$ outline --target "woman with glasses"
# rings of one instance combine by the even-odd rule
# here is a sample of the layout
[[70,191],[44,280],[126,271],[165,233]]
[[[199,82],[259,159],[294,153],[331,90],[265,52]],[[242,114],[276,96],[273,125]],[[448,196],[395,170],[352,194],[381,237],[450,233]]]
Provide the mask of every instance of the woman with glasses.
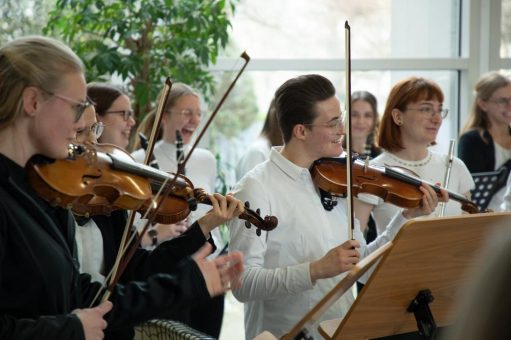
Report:
[[[225,223],[228,219],[236,217],[241,211],[243,204],[230,195],[226,197],[216,194],[209,199],[217,203],[217,207],[191,225],[181,237],[160,243],[151,251],[138,248],[120,280],[121,284],[133,280],[145,280],[150,275],[158,273],[173,273],[176,269],[179,261],[198,250],[211,237],[210,232],[220,224]],[[127,218],[127,211],[117,210],[108,215],[97,215],[90,218],[76,216],[77,224],[76,241],[81,272],[91,275],[95,281],[104,282],[106,277],[113,267],[121,242]],[[96,115],[93,105],[84,114],[85,127],[77,131],[77,142],[96,144],[101,135],[102,123],[96,120]],[[106,333],[108,337],[123,339],[133,338],[133,330],[129,327],[125,329]],[[157,316],[166,318],[170,317],[169,312]],[[176,312],[177,316],[183,313],[183,307]],[[97,91],[95,98],[99,98]]]
[[[169,172],[176,172],[178,168],[178,156],[182,162],[192,147],[190,142],[202,119],[202,114],[200,98],[198,93],[186,84],[180,83],[173,84],[164,108],[164,115],[162,119],[161,138],[155,145],[153,154],[159,169]],[[202,188],[207,192],[214,192],[217,174],[217,166],[215,156],[208,150],[196,147],[184,170],[184,174],[191,180],[195,187]],[[193,220],[203,215],[210,209],[206,206],[199,205],[197,211],[193,212],[187,220],[171,225],[156,225],[152,238],[148,237],[143,243],[151,245],[153,236],[157,242],[181,235],[189,225],[188,220]],[[155,112],[153,111],[146,116],[137,130],[148,138],[154,122]],[[131,154],[136,161],[143,162],[145,157],[145,150],[141,148]],[[213,236],[219,251],[225,245],[218,231],[214,231]]]
[[[200,97],[198,93],[188,85],[181,83],[173,83],[167,101],[164,106],[164,114],[162,121],[161,139],[155,145],[153,154],[160,169],[169,172],[176,172],[178,168],[178,158],[184,159],[190,151],[192,139],[196,132],[203,117]],[[187,323],[193,328],[199,330],[216,338],[219,336],[222,322],[224,302],[223,295],[213,299],[206,304],[200,304],[194,307],[188,316],[183,310],[178,320]],[[201,188],[209,193],[214,192],[217,175],[217,164],[214,155],[208,150],[200,148],[195,148],[184,170],[184,174],[190,179],[196,188]],[[166,239],[179,236],[189,228],[190,222],[204,215],[210,209],[208,206],[199,204],[196,211],[192,212],[187,220],[170,225],[156,224],[145,242],[147,244],[148,240],[153,239],[152,245],[156,245]],[[226,244],[218,228],[211,232],[217,251],[211,256],[216,256],[222,251]],[[139,149],[131,154],[137,161],[142,162],[145,157],[145,149]],[[148,121],[154,120],[155,111],[144,118]],[[153,124],[140,124],[151,129]],[[148,136],[148,131],[139,131]]]
[[92,298],[100,289],[100,284],[91,282],[89,275],[79,273],[74,239],[75,233],[75,222],[69,210],[57,207],[39,197],[28,181],[27,163],[67,158],[69,144],[75,141],[77,131],[86,129],[83,116],[89,105],[82,61],[66,46],[53,39],[41,37],[27,37],[14,40],[0,47],[0,320],[0,339],[65,339],[90,340],[103,339],[105,326],[109,330],[122,329],[146,320],[173,306],[225,292],[241,270],[240,266],[233,267],[234,271],[222,269],[228,261],[241,261],[241,256],[228,256],[210,261],[205,259],[207,247],[192,258],[185,259],[172,275],[164,274],[154,275],[145,282],[136,282],[115,286],[111,297],[113,304],[107,301],[90,308]]
[[95,104],[98,121],[104,125],[104,130],[101,137],[98,141],[101,143],[107,143],[115,145],[124,149],[129,145],[131,131],[136,122],[131,107],[131,103],[129,97],[119,88],[110,84],[98,83],[90,83],[87,88],[87,92],[89,97]]
[[[459,140],[458,155],[465,163],[471,173],[487,172],[498,169],[511,159],[511,79],[497,72],[492,72],[482,76],[475,86],[475,97],[469,117],[463,129]],[[503,197],[506,188],[502,188],[494,194],[487,208],[489,208],[499,212]],[[511,166],[508,166],[508,173]]]
[[[391,89],[380,125],[378,144],[384,151],[370,163],[370,164],[395,167],[429,182],[443,184],[448,164],[448,156],[431,151],[429,147],[435,144],[438,132],[448,112],[443,106],[444,98],[443,92],[437,84],[430,80],[418,77],[410,77],[399,82]],[[376,224],[378,234],[383,233],[387,224],[400,208],[391,204],[383,202],[381,198],[366,194],[359,194],[355,204],[355,213],[361,225],[365,225],[371,213]],[[448,188],[452,191],[469,197],[470,189],[474,187],[474,183],[468,170],[461,160],[454,158]],[[462,213],[460,204],[454,201],[446,202],[445,215],[458,215]],[[430,214],[438,217],[440,208]]]

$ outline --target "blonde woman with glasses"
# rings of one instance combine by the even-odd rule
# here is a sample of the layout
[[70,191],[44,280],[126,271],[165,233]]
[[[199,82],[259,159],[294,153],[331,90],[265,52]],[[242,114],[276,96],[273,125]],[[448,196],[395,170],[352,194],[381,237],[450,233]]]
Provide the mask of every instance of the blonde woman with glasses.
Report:
[[[459,141],[458,155],[465,163],[471,173],[487,172],[498,169],[511,159],[511,79],[497,72],[491,72],[481,77],[475,86],[475,99],[468,119],[462,131]],[[488,208],[498,211],[503,200],[505,191],[505,187],[495,193],[489,203]]]
[[164,274],[153,275],[144,282],[135,282],[115,286],[111,295],[113,303],[107,301],[91,308],[92,300],[101,287],[86,274],[80,274],[76,258],[75,235],[75,222],[69,210],[52,205],[37,194],[28,181],[27,164],[68,157],[69,143],[75,142],[78,131],[88,131],[83,116],[90,104],[88,100],[83,65],[79,58],[65,45],[53,39],[41,37],[25,37],[9,42],[0,48],[0,339],[64,339],[89,340],[104,339],[104,330],[112,331],[131,327],[173,307],[177,309],[182,304],[223,293],[231,284],[235,285],[242,269],[241,264],[224,271],[226,262],[241,262],[241,254],[228,256],[210,261],[206,260],[207,246],[192,258],[185,259],[172,275]]
[[[204,116],[202,108],[200,95],[191,87],[183,83],[174,83],[164,107],[164,114],[162,121],[161,139],[156,144],[154,150],[154,156],[159,169],[169,172],[176,172],[178,168],[178,157],[185,158],[191,150],[192,139],[198,131],[199,126]],[[178,315],[174,315],[173,318],[186,323],[192,327],[216,338],[219,337],[223,317],[224,303],[223,296],[219,296],[203,304],[199,304],[183,311]],[[201,148],[196,148],[190,158],[184,170],[184,174],[190,179],[196,188],[201,188],[210,193],[214,192],[217,175],[217,163],[214,155],[208,150]],[[191,213],[186,220],[170,225],[156,224],[150,232],[155,245],[166,239],[179,236],[186,232],[190,226],[190,222],[206,214],[210,208],[205,205],[198,205],[197,210]],[[212,240],[217,248],[212,256],[218,255],[224,248],[226,244],[218,228],[211,232]],[[142,162],[145,156],[145,149],[139,149],[131,154],[137,161]],[[147,122],[154,120],[154,111],[146,117]],[[152,124],[145,124],[140,124],[152,129]],[[177,144],[178,134],[181,138],[181,142]]]

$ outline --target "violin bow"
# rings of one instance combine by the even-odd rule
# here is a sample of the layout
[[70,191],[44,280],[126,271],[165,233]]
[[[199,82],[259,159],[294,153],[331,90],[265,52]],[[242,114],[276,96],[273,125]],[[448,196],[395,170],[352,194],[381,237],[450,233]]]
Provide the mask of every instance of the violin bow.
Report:
[[347,167],[347,206],[349,230],[348,231],[349,239],[354,239],[354,219],[353,206],[352,183],[352,169],[353,165],[352,150],[352,142],[351,137],[352,133],[351,122],[351,48],[350,27],[347,20],[345,22],[345,53],[346,97],[346,101],[345,105],[346,109],[346,128],[345,135],[346,139]]
[[[155,208],[151,212],[148,210],[143,218],[150,214],[147,220],[135,243],[131,247],[130,251],[126,255],[122,262],[115,268],[116,274],[112,274],[113,280],[109,283],[108,288],[103,297],[103,301],[107,299],[116,284],[139,246],[143,236],[154,219],[157,215],[157,213],[165,198],[169,195],[173,185],[176,181],[178,177],[177,171],[175,175],[168,185],[166,180],[162,185],[154,200],[158,201]],[[196,140],[186,158],[182,163],[182,167],[184,168],[191,155],[204,135],[207,129],[218,112],[239,78],[244,71],[250,59],[247,53],[243,52],[240,57],[246,61],[235,78],[226,91],[219,102]],[[170,92],[170,85],[163,96],[161,96],[158,108],[157,115],[153,128],[146,156],[145,161],[149,161],[151,157],[154,146],[155,139],[160,127],[163,110]],[[122,258],[130,242],[122,247],[120,257]],[[131,227],[125,229],[125,234]],[[132,222],[126,224],[131,226]],[[162,187],[164,189],[162,194]],[[134,219],[134,215],[131,219]]]
[[[135,217],[135,211],[131,210],[129,213],[115,262],[109,274],[105,279],[105,283],[107,288],[102,298],[102,302],[108,299],[114,286],[118,281],[124,270],[127,264],[140,244],[143,236],[152,220],[148,220],[142,232],[137,236],[135,232],[127,241],[129,231],[132,229]],[[155,119],[145,154],[144,164],[148,165],[152,159],[154,148],[161,125],[165,104],[167,100],[172,86],[172,83],[168,77],[165,82],[162,94],[158,103]],[[126,251],[134,237],[138,237],[129,254],[133,254],[128,259],[123,257]],[[93,305],[98,296],[97,294],[90,305]]]
[[245,52],[243,52],[240,57],[244,59],[244,64],[233,81],[232,82],[222,97],[209,118],[204,127],[192,146],[190,151],[185,158],[183,162],[182,167],[184,168],[190,158],[191,155],[200,141],[204,135],[209,126],[221,107],[233,88],[239,78],[244,71],[250,60],[249,55]]

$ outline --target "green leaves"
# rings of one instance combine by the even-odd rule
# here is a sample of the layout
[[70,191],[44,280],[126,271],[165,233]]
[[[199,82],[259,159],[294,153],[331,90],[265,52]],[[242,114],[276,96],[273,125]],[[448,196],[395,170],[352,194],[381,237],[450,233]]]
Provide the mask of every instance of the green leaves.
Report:
[[140,119],[147,112],[162,86],[164,79],[169,76],[173,80],[187,83],[197,88],[208,98],[213,89],[213,78],[207,71],[208,63],[215,62],[220,49],[226,45],[230,26],[230,17],[233,13],[234,5],[238,0],[211,1],[197,0],[141,0],[119,1],[97,0],[57,0],[55,8],[50,14],[45,32],[65,40],[86,64],[88,81],[103,80],[116,76],[127,82],[134,101],[134,107]]

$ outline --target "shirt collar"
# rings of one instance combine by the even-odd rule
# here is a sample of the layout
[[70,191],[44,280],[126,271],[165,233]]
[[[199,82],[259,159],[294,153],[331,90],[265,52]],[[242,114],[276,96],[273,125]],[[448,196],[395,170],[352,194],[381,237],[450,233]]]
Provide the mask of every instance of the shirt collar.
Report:
[[292,179],[296,181],[305,176],[310,177],[309,169],[301,167],[293,163],[286,158],[281,154],[282,146],[272,147],[270,154],[270,161],[274,163],[277,167],[281,169],[283,173],[284,173]]

